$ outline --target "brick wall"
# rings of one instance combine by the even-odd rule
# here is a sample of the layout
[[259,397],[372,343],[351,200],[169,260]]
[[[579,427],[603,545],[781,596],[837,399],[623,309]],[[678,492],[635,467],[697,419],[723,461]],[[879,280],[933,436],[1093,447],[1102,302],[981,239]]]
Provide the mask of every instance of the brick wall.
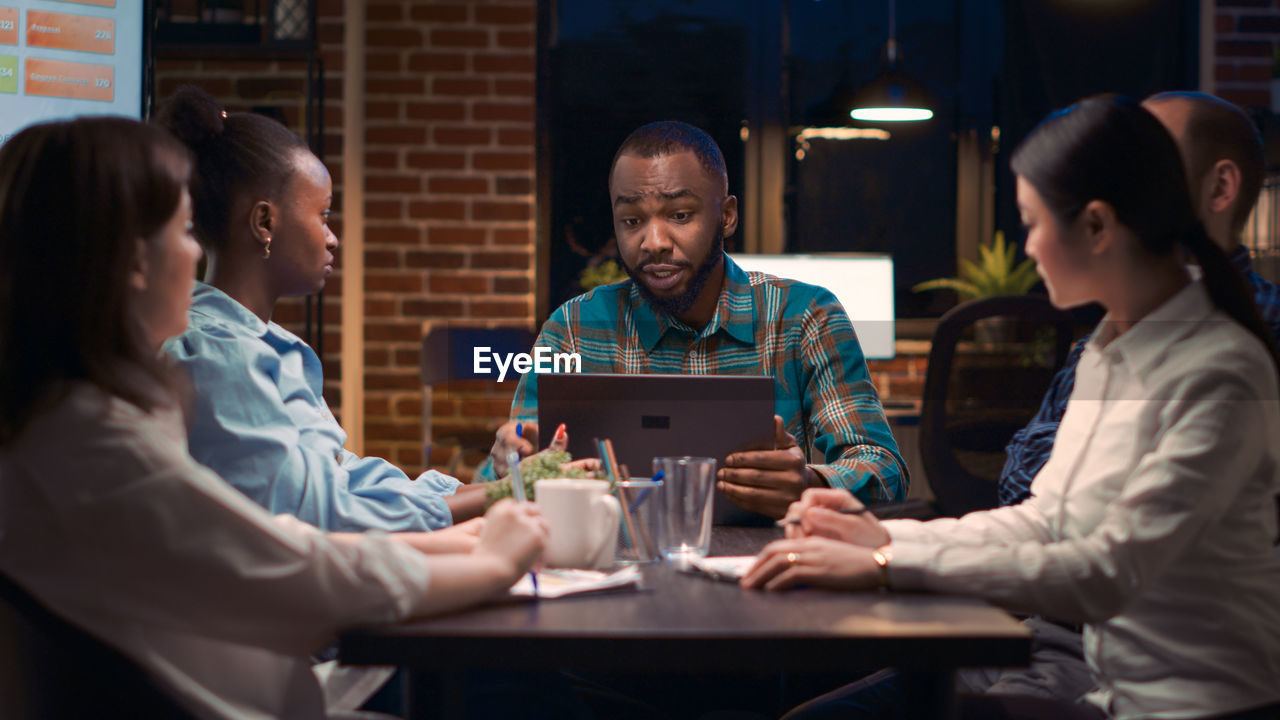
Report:
[[[392,459],[412,474],[421,470],[422,398],[418,377],[419,351],[424,321],[530,326],[533,312],[535,0],[457,0],[438,2],[404,1],[367,2],[365,236],[365,453]],[[184,81],[201,85],[235,111],[300,94],[305,67],[299,63],[217,59],[169,59],[156,64],[160,97]],[[470,383],[438,387],[432,407],[435,435],[475,438],[505,418],[515,384]],[[343,0],[318,0],[318,37],[325,70],[325,160],[341,193],[343,26]],[[338,269],[324,292],[326,397],[341,418],[339,333],[342,268]],[[275,317],[298,330],[303,311],[298,303],[283,303]],[[335,199],[334,231],[342,238],[341,202]],[[448,454],[434,460],[450,462]]]
[[1280,7],[1275,0],[1217,0],[1215,14],[1215,66],[1214,70],[1216,94],[1243,107],[1255,107],[1268,108],[1272,100],[1270,87],[1275,49],[1280,42]]
[[[424,321],[529,326],[533,317],[534,133],[536,10],[535,0],[497,0],[493,2],[370,2],[367,6],[365,240],[365,381],[366,453],[386,457],[409,469],[422,468],[419,351]],[[438,388],[431,408],[434,436],[492,437],[491,428],[506,417],[515,384],[466,383]],[[446,464],[452,459],[446,454],[431,459]]]

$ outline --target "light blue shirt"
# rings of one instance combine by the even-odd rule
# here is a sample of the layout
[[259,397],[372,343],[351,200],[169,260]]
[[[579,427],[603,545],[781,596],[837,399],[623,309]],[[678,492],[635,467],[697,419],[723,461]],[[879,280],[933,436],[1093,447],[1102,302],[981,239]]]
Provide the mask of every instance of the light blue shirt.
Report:
[[396,466],[380,458],[362,458],[344,449],[346,435],[323,399],[321,363],[307,343],[275,323],[265,323],[221,290],[197,282],[189,315],[191,325],[185,334],[166,343],[165,348],[191,376],[196,395],[188,429],[191,455],[273,514],[289,514],[324,530],[337,531],[438,529],[453,524],[444,496],[453,494],[461,484],[455,479],[431,470],[412,480]]

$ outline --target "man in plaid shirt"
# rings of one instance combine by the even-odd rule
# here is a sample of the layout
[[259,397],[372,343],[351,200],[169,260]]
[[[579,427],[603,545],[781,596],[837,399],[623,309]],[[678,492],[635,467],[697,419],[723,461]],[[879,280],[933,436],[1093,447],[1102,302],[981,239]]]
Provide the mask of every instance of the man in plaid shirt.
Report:
[[[558,353],[579,353],[584,373],[766,374],[775,376],[775,449],[733,453],[718,472],[718,487],[739,507],[777,518],[809,487],[845,487],[867,503],[904,499],[908,481],[904,463],[889,427],[850,320],[836,298],[824,288],[741,269],[724,254],[723,241],[737,229],[737,198],[729,194],[725,164],[719,148],[705,132],[683,123],[671,121],[647,124],[633,132],[616,152],[610,178],[610,194],[620,259],[630,279],[595,289],[560,306],[545,323],[535,344]],[[513,449],[527,455],[537,447],[537,376],[529,372],[520,379],[508,423],[498,430],[490,467],[482,468],[481,475],[505,474],[505,455]],[[516,436],[515,423],[522,423],[523,435]]]

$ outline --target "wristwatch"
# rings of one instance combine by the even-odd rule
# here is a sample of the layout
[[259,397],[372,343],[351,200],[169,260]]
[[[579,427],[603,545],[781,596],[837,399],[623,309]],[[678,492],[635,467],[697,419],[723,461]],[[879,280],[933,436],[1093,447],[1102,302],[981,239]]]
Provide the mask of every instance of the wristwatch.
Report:
[[892,549],[890,544],[886,544],[873,551],[872,557],[879,568],[880,576],[880,586],[884,588],[889,588],[889,572],[888,568],[892,558]]

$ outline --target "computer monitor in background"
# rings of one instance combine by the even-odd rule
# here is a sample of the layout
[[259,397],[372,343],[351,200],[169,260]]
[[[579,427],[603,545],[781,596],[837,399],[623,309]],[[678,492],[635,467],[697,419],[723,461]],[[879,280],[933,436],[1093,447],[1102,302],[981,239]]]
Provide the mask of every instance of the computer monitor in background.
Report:
[[24,127],[39,122],[83,115],[117,115],[142,118],[145,61],[144,0],[0,0],[0,113],[0,145]]
[[869,359],[888,359],[895,356],[895,333],[893,260],[889,255],[865,253],[825,253],[788,255],[732,254],[732,259],[745,270],[762,272],[827,288],[835,295],[850,316],[865,356]]

